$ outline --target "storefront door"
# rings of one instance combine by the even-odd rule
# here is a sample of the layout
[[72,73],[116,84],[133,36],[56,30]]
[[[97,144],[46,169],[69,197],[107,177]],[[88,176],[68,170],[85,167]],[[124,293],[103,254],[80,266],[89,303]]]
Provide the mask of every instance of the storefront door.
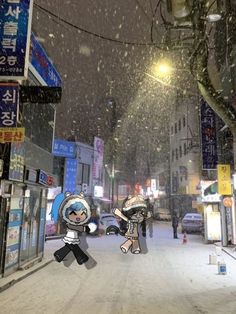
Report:
[[40,225],[40,205],[41,189],[38,187],[28,186],[25,192],[23,212],[22,236],[21,244],[20,261],[20,266],[31,260],[37,257],[38,249],[39,223]]

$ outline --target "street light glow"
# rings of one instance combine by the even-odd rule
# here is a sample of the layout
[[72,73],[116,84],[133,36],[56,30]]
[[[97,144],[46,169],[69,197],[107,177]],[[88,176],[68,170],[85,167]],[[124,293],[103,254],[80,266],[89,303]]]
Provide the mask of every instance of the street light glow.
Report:
[[161,61],[157,63],[152,66],[152,73],[157,76],[166,76],[170,75],[173,71],[173,69],[169,61]]

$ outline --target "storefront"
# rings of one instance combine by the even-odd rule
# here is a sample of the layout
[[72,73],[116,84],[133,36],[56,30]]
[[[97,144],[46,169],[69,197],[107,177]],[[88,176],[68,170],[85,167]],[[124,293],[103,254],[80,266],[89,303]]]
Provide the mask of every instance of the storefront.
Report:
[[0,213],[2,218],[1,225],[1,240],[0,244],[1,262],[1,275],[6,276],[12,273],[18,269],[35,260],[40,261],[43,256],[45,237],[46,207],[47,209],[47,188],[55,183],[55,178],[41,170],[30,169],[26,167],[25,172],[23,183],[4,180],[1,181]]

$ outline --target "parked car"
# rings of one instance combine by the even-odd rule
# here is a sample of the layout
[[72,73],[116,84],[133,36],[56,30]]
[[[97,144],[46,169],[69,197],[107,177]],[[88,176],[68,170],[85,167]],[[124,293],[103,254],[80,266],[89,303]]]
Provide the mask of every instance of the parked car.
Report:
[[100,213],[99,226],[99,230],[106,234],[107,233],[106,231],[109,226],[113,225],[118,227],[119,229],[119,224],[117,219],[114,214],[108,213],[102,213],[101,215]]
[[182,226],[182,233],[187,232],[197,232],[202,233],[204,224],[203,217],[201,214],[195,213],[186,213],[182,220],[181,224]]
[[154,210],[153,217],[155,219],[161,221],[171,221],[171,214],[169,210],[165,208],[157,208]]

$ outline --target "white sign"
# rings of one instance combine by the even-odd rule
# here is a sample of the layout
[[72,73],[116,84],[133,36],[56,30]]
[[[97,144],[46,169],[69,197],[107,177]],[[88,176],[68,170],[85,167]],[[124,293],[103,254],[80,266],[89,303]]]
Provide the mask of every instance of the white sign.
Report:
[[104,195],[104,190],[102,186],[94,186],[94,197],[103,197]]
[[151,189],[152,191],[156,191],[156,179],[151,179]]

